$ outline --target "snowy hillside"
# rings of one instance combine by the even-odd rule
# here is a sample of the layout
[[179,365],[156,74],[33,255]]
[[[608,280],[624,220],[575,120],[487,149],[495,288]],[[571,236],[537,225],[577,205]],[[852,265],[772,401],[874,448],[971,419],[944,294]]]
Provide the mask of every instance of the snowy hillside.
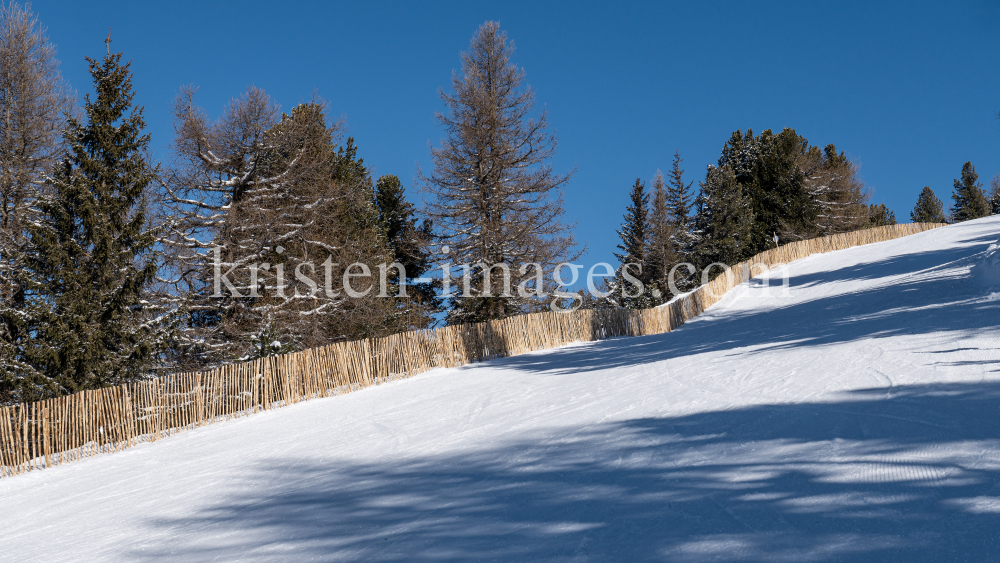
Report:
[[786,294],[755,279],[674,333],[589,343],[428,374],[347,395],[307,402],[68,465],[0,481],[0,561],[642,561],[980,561],[1000,559],[1000,254],[989,246],[1000,238],[1000,217],[991,217],[878,244],[807,258],[786,268],[791,288]]

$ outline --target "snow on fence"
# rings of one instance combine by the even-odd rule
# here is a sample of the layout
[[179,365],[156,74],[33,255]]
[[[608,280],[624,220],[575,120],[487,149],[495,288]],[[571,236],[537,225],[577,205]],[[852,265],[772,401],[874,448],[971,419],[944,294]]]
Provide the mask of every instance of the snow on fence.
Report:
[[201,372],[183,373],[26,404],[0,408],[0,478],[124,449],[141,442],[155,441],[181,431],[314,398],[337,395],[441,367],[452,367],[556,347],[566,343],[665,333],[676,328],[717,302],[725,293],[756,274],[810,255],[898,238],[942,226],[938,224],[905,224],[880,227],[791,243],[767,251],[721,272],[713,281],[661,307],[645,310],[581,310],[566,313],[546,312],[518,316],[501,320],[401,333],[386,337],[339,343]]

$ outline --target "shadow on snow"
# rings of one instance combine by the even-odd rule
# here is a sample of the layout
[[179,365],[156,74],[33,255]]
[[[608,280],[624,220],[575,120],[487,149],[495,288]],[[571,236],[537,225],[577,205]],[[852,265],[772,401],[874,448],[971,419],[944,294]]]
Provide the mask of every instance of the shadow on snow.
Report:
[[[151,522],[151,526],[178,529],[185,542],[162,552],[136,547],[135,558],[205,560],[220,556],[250,561],[292,556],[322,560],[360,559],[375,561],[567,561],[591,559],[597,561],[909,561],[990,560],[1000,556],[1000,455],[997,440],[1000,382],[901,387],[858,391],[832,403],[769,405],[675,417],[597,424],[461,453],[405,459],[379,465],[276,459],[247,476],[236,478],[235,489],[244,491],[189,518]],[[257,483],[280,484],[277,488],[257,489]]]
[[[934,271],[962,261],[975,264],[974,254],[984,250],[998,238],[994,235],[966,242],[975,246],[910,254],[839,270],[789,277],[789,291],[796,292],[817,284],[864,279],[876,279],[908,273],[915,275],[888,280],[884,285],[848,294],[839,294],[784,306],[777,300],[774,309],[747,311],[727,311],[724,315],[714,316],[711,308],[706,314],[670,333],[636,338],[622,338],[596,342],[585,347],[572,347],[497,360],[495,366],[541,372],[570,373],[638,365],[702,353],[757,347],[752,353],[765,353],[772,350],[809,347],[900,335],[953,331],[973,332],[996,327],[1000,316],[1000,300],[990,301],[982,299],[986,291],[967,275],[959,277],[935,275]],[[985,364],[1000,363],[1000,353],[994,350],[991,355],[994,359],[980,362]],[[751,282],[759,286],[762,282],[756,279]]]
[[[133,554],[136,559],[182,558],[194,561],[222,557],[249,561],[286,559],[398,561],[911,561],[993,560],[1000,557],[1000,382],[904,386],[854,391],[833,402],[763,405],[674,417],[650,418],[559,429],[461,452],[398,459],[379,465],[280,458],[233,479],[233,492],[226,502],[211,506],[191,517],[147,522],[151,527],[178,529],[183,542],[166,549],[137,543]],[[696,353],[759,346],[758,350],[821,345],[902,334],[995,328],[999,302],[979,300],[968,279],[914,275],[876,288],[746,315],[709,316],[666,335],[599,342],[591,345],[499,360],[494,365],[532,371],[580,371],[637,365]],[[962,259],[990,243],[994,237],[973,241],[979,248],[919,253],[830,272],[790,278],[793,290],[815,284],[918,272]],[[931,363],[952,350],[927,351]]]

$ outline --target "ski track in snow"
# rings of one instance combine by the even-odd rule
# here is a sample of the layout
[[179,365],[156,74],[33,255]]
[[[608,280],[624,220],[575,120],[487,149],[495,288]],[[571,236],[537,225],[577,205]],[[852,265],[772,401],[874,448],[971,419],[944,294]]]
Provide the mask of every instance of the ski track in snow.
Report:
[[[427,374],[334,398],[315,400],[186,433],[124,451],[0,481],[0,561],[678,561],[1000,561],[1000,302],[979,264],[1000,235],[1000,217],[990,217],[883,243],[809,257],[735,289],[706,313],[670,334],[581,344]],[[789,291],[776,287],[787,272]]]

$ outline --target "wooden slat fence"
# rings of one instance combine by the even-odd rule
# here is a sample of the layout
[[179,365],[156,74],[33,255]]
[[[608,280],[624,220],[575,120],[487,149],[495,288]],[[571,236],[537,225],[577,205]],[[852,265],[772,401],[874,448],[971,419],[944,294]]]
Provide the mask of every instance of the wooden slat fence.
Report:
[[907,224],[881,227],[786,244],[722,271],[714,280],[696,290],[661,307],[645,310],[582,310],[566,313],[544,312],[513,317],[502,320],[401,333],[385,337],[339,343],[280,356],[269,357],[204,372],[183,373],[31,403],[0,408],[0,478],[124,449],[141,442],[154,441],[193,428],[315,398],[342,394],[441,367],[452,367],[557,347],[566,343],[665,333],[676,328],[717,302],[726,292],[752,277],[777,266],[811,255],[898,238],[942,226],[938,224]]

